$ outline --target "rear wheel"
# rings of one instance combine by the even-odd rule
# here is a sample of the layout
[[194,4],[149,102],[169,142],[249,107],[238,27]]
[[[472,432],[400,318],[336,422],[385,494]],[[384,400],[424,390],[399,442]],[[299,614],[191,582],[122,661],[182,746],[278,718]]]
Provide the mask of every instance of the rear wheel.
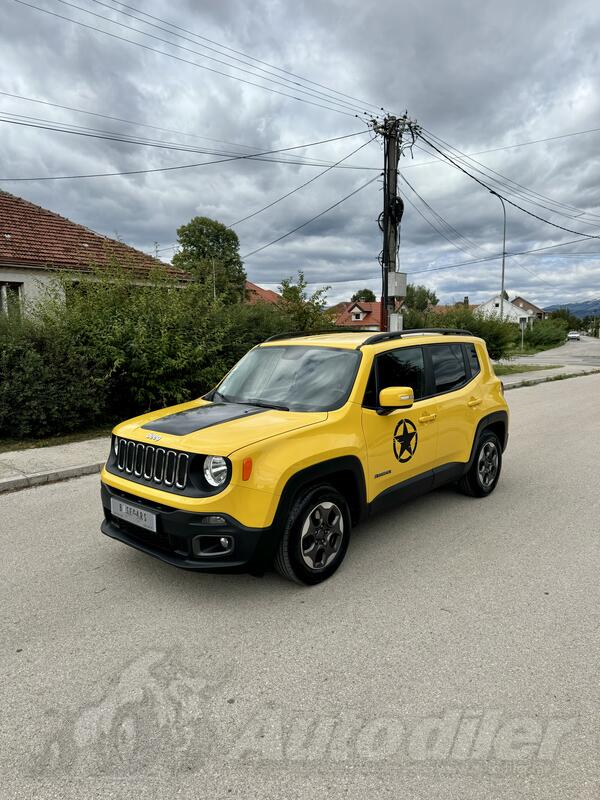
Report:
[[467,473],[459,480],[458,488],[466,495],[477,497],[484,497],[490,494],[497,485],[500,475],[502,463],[502,449],[497,435],[491,431],[484,431],[480,437],[472,464]]
[[301,584],[312,585],[319,583],[331,576],[338,568],[344,559],[349,543],[351,528],[350,514],[345,498],[332,486],[324,485],[306,490],[298,497],[291,511],[281,538],[275,561],[275,567],[282,576]]

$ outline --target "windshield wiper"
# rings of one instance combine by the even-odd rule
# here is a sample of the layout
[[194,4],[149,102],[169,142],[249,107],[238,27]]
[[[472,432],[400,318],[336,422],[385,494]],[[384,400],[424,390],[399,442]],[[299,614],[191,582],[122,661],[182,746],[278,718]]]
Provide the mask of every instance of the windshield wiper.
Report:
[[251,405],[263,408],[276,410],[289,411],[289,407],[273,403],[269,403],[256,399],[241,400],[237,398],[226,396],[216,389],[215,388],[213,395],[213,399],[218,396],[222,402],[244,405]]
[[276,410],[289,411],[289,407],[273,403],[269,403],[259,400],[250,399],[246,401],[237,401],[243,404],[251,405],[259,407]]

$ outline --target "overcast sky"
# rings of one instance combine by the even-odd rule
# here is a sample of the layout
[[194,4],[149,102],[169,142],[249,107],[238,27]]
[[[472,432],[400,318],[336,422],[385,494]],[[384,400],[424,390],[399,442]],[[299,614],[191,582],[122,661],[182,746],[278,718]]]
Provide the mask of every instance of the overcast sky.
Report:
[[[323,108],[270,92],[6,0],[0,37],[2,56],[0,91],[130,120],[132,125],[0,95],[2,117],[58,122],[222,153],[265,152],[367,130],[364,121],[342,112],[360,104],[310,84],[292,88],[287,73],[270,74],[280,84],[268,83],[264,65],[237,64],[253,76],[207,59],[243,58],[192,35],[197,34],[302,77],[397,113],[407,111],[432,133],[467,154],[600,127],[600,14],[596,0],[522,0],[451,2],[444,0],[331,1],[229,0],[147,0],[134,7],[186,29],[168,33],[118,13],[118,8],[142,19],[141,14],[110,0],[26,0],[37,6],[190,61],[321,104]],[[177,227],[199,214],[230,224],[306,182],[325,167],[240,160],[227,163],[142,175],[39,182],[1,182],[0,187],[149,252],[175,243]],[[434,287],[442,302],[485,300],[500,289],[500,259],[449,269],[433,269],[501,252],[503,211],[499,200],[460,172],[416,148],[402,159],[401,168],[420,195],[469,242],[446,229],[450,244],[408,202],[402,225],[401,264],[410,281]],[[312,284],[331,284],[330,302],[346,299],[359,287],[368,286],[380,295],[378,214],[382,203],[379,180],[292,236],[244,260],[249,279],[275,289],[281,278],[303,269]],[[586,212],[590,217],[535,197],[554,212],[512,194],[511,199],[557,224],[590,234],[600,232],[600,131],[475,156],[481,163],[543,196]],[[209,155],[79,136],[0,122],[0,177],[38,177],[162,168],[211,160]],[[303,223],[377,175],[384,161],[380,142],[373,140],[343,164],[367,169],[333,169],[293,195],[235,228],[244,255]],[[542,254],[508,259],[506,289],[540,304],[600,297],[600,240],[589,239]],[[507,251],[516,252],[578,238],[508,207]],[[280,158],[337,162],[369,139],[362,135],[283,154]],[[431,213],[402,182],[404,196],[432,221]],[[73,5],[134,28],[137,32],[77,9]],[[179,49],[143,35],[142,31],[181,45]]]

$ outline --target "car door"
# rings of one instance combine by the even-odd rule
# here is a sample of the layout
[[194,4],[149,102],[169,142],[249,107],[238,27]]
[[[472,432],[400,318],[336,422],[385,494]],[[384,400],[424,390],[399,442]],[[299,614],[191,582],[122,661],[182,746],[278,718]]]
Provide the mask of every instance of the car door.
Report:
[[[429,473],[435,464],[437,452],[437,417],[436,398],[425,399],[428,385],[424,355],[422,346],[403,346],[380,353],[375,357],[363,403],[362,422],[366,442],[369,474],[367,482],[370,500],[382,492],[402,482]],[[412,386],[415,398],[413,406],[408,409],[397,409],[383,415],[377,411],[379,391],[390,386]]]
[[[476,368],[469,363],[471,356],[465,350],[465,345],[460,343],[445,343],[425,346],[425,357],[432,374],[434,398],[436,402],[439,428],[436,465],[441,466],[459,462],[464,464],[469,458],[476,426],[477,406],[482,402],[477,381],[472,372]],[[475,351],[475,363],[477,358]]]

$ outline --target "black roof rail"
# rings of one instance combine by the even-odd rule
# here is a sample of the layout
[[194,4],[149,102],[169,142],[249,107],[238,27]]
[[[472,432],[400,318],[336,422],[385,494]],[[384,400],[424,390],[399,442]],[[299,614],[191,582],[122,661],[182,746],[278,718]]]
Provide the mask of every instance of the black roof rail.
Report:
[[462,335],[473,336],[474,334],[468,330],[447,328],[420,328],[416,329],[408,329],[401,331],[376,333],[372,336],[367,338],[363,343],[357,346],[357,350],[365,345],[374,344],[382,342],[401,338],[404,336],[415,334],[425,334],[456,335]]
[[287,332],[273,335],[266,339],[263,343],[292,338],[298,338],[307,336],[327,334],[350,333],[359,333],[372,332],[372,330],[367,328],[357,326],[354,328],[349,328],[343,327],[312,330],[296,331]]

